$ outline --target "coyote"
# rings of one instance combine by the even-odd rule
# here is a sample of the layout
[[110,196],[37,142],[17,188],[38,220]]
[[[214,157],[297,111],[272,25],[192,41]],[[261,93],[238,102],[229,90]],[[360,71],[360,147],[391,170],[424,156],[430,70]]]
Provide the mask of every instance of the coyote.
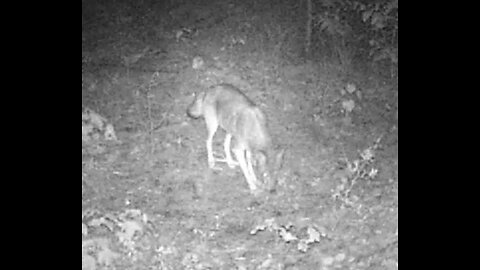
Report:
[[[251,192],[255,194],[258,192],[258,187],[264,187],[273,188],[273,184],[270,173],[267,168],[268,154],[271,148],[271,139],[267,131],[266,124],[266,119],[263,113],[241,90],[230,84],[218,84],[196,95],[194,100],[187,110],[187,114],[193,118],[203,117],[206,123],[208,134],[206,142],[208,163],[209,167],[213,169],[216,161],[225,161],[231,169],[239,165]],[[219,126],[226,131],[226,135],[224,143],[225,160],[215,159],[212,150],[212,140]],[[264,186],[258,181],[254,171],[254,166],[258,167],[264,179]],[[234,140],[233,152],[237,161],[232,160],[230,149],[232,137]]]

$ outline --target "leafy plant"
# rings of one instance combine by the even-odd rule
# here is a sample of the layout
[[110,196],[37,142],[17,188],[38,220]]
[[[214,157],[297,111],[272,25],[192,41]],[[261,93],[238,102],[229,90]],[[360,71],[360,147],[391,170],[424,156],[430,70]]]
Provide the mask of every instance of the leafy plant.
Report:
[[313,29],[308,31],[313,31],[316,35],[315,37],[321,47],[328,48],[332,55],[338,59],[342,65],[349,66],[356,56],[364,56],[372,62],[377,64],[383,61],[387,61],[393,69],[398,65],[398,0],[384,0],[372,2],[366,1],[349,1],[331,0],[329,1],[319,1],[315,3],[311,9],[313,24],[312,22]]

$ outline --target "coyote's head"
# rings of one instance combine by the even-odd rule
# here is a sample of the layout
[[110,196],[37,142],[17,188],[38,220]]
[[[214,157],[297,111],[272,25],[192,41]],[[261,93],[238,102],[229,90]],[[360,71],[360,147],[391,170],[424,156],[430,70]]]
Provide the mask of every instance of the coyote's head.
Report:
[[282,169],[284,157],[285,149],[281,149],[271,150],[269,151],[256,153],[256,157],[254,158],[256,167],[259,172],[261,176],[263,181],[264,189],[274,193],[277,183],[278,172]]
[[193,94],[193,99],[192,103],[188,106],[187,111],[187,115],[195,119],[201,117],[203,114],[204,106],[204,102],[205,92],[203,92],[198,94],[196,93]]

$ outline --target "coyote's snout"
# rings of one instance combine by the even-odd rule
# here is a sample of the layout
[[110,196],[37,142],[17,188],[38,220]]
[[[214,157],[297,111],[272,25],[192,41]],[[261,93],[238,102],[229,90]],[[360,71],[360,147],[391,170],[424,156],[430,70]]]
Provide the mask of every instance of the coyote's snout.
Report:
[[[208,134],[206,143],[207,151],[208,164],[210,168],[214,168],[216,159],[214,157],[212,147],[212,140],[219,126],[226,131],[226,135],[224,143],[225,161],[231,169],[239,165],[247,181],[250,190],[255,193],[259,186],[267,186],[271,188],[273,179],[270,174],[268,166],[268,153],[271,147],[271,140],[266,127],[266,119],[262,111],[245,95],[235,86],[227,84],[222,84],[211,87],[207,90],[196,95],[194,100],[187,110],[187,114],[193,118],[204,117],[206,123]],[[255,164],[267,183],[261,184],[257,179],[254,169]],[[230,149],[235,154],[236,162],[232,158]],[[234,140],[234,146],[230,148],[232,136]]]

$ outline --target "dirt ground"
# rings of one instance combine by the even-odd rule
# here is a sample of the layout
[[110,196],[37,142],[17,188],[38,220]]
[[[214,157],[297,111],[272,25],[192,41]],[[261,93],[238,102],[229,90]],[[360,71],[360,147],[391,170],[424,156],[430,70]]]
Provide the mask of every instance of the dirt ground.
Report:
[[[83,0],[82,4],[82,130],[86,130],[91,118],[83,118],[86,107],[95,112],[114,129],[116,139],[104,137],[105,126],[98,125],[83,134],[82,145],[82,269],[398,269],[398,96],[397,85],[367,71],[354,72],[333,61],[300,61],[296,23],[298,9],[285,10],[281,3],[271,5],[258,1],[156,1],[95,1]],[[282,166],[275,174],[277,184],[275,192],[252,196],[239,168],[231,169],[225,164],[219,162],[217,171],[208,169],[205,143],[206,131],[204,120],[189,119],[185,110],[192,100],[192,93],[221,82],[227,82],[240,88],[265,112],[275,148],[286,149]],[[214,152],[222,153],[224,132],[218,132],[214,141]],[[203,61],[198,67],[194,59]]]

